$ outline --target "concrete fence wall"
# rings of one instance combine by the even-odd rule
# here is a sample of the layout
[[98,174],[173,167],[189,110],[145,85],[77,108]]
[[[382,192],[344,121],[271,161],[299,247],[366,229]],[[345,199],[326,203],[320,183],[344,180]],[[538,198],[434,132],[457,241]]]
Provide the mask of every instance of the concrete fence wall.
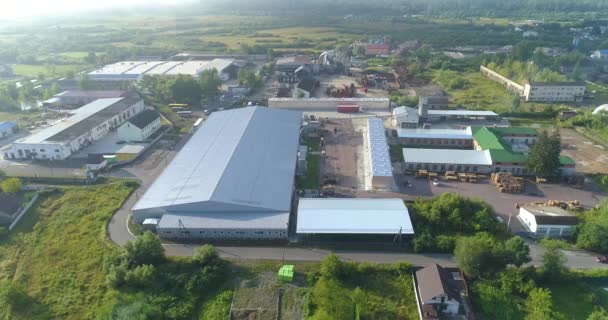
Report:
[[480,72],[490,79],[495,81],[505,86],[508,90],[521,96],[523,95],[524,90],[523,86],[507,78],[494,71],[483,66],[480,66]]
[[28,211],[38,198],[39,197],[39,193],[36,193],[27,205],[21,209],[14,221],[9,225],[8,230],[11,231],[18,223],[25,214]]

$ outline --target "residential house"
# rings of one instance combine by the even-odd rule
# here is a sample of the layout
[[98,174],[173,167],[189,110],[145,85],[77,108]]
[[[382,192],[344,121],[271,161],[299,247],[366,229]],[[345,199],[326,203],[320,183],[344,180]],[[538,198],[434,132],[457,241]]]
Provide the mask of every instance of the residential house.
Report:
[[118,136],[125,141],[145,141],[160,128],[160,115],[156,110],[147,109],[131,118],[118,128]]
[[366,55],[371,56],[385,56],[389,54],[390,50],[390,45],[391,39],[387,36],[380,37],[373,37],[369,38],[366,47]]
[[405,106],[394,108],[392,113],[393,115],[393,126],[399,128],[418,128],[419,118],[418,111],[417,109]]
[[465,314],[464,309],[461,305],[466,302],[466,287],[465,280],[462,274],[458,269],[452,268],[445,268],[437,264],[432,264],[415,272],[416,282],[416,288],[422,319],[436,319],[442,315],[453,316]]
[[577,216],[559,207],[553,206],[531,205],[524,205],[519,208],[519,213],[517,217],[528,231],[538,236],[555,237],[570,236],[578,222]]

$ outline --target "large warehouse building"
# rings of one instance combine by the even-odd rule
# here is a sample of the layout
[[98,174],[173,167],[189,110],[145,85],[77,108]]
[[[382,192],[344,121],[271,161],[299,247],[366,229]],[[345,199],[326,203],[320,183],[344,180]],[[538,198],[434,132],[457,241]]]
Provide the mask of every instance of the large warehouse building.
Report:
[[292,200],[301,118],[300,112],[270,109],[263,107],[248,107],[213,113],[197,131],[131,210],[134,218],[140,224],[146,219],[159,219],[157,227],[160,237],[180,239],[286,239],[288,234],[288,223]]
[[100,99],[72,111],[72,115],[59,121],[44,129],[14,142],[11,148],[5,150],[3,156],[7,159],[28,159],[51,160],[62,160],[104,136],[110,131],[116,128],[145,109],[143,100],[136,96]]
[[356,109],[360,112],[390,112],[390,100],[387,98],[270,98],[268,102],[270,108],[294,110],[305,112],[337,112],[339,106],[347,105]]
[[107,65],[88,74],[90,79],[96,81],[136,81],[140,79],[145,75],[164,75],[168,76],[175,75],[190,75],[196,78],[202,71],[216,69],[221,80],[228,80],[229,76],[229,69],[234,63],[234,59],[214,59],[206,61],[125,61]]
[[326,238],[350,240],[354,238],[364,239],[362,238],[375,239],[384,238],[391,240],[398,235],[413,235],[414,231],[408,210],[402,199],[390,198],[379,198],[375,199],[361,198],[348,199],[344,198],[337,198],[333,199],[327,198],[303,198],[299,200],[296,232],[299,239]]

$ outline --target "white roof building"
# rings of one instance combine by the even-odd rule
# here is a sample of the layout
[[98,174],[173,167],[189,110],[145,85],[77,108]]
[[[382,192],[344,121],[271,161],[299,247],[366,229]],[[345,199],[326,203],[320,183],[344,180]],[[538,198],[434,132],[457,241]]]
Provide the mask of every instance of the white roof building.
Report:
[[190,75],[196,78],[202,71],[213,69],[217,70],[221,78],[224,79],[226,69],[235,63],[233,59],[212,59],[214,60],[186,61],[125,61],[107,65],[88,74],[90,79],[100,81],[106,80],[111,81],[135,81],[146,75]]
[[366,143],[364,147],[369,168],[371,181],[370,189],[380,189],[389,190],[393,188],[394,184],[391,160],[387,142],[383,120],[380,118],[368,118],[368,126],[365,139],[366,139]]
[[492,166],[492,159],[489,150],[471,150],[449,149],[430,149],[408,148],[403,148],[403,155],[405,164],[417,164],[421,163],[430,164],[467,165],[482,166]]
[[395,108],[392,112],[393,116],[393,126],[400,128],[417,127],[419,120],[418,110],[417,109],[405,106]]
[[380,235],[415,234],[408,210],[402,199],[388,198],[367,199],[363,198],[346,199],[342,198],[303,198],[299,200],[296,234],[300,235],[305,234],[376,234]]
[[465,129],[425,129],[421,128],[411,129],[397,129],[397,133],[399,138],[419,138],[442,139],[462,139],[469,140],[473,139],[472,130],[470,126]]
[[258,227],[279,228],[286,234],[294,182],[301,116],[299,112],[271,109],[263,107],[247,107],[213,113],[195,133],[132,209],[135,220],[139,222],[147,218],[160,218],[159,231],[163,229],[198,228],[202,233],[207,230],[247,228],[244,232],[264,232],[264,230],[253,231]]
[[431,117],[498,117],[498,114],[492,111],[474,110],[428,110],[428,116]]

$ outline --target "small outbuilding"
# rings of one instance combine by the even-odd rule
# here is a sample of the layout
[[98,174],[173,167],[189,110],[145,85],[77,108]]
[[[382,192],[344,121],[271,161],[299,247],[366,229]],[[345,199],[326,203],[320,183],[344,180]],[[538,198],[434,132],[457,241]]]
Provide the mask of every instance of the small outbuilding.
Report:
[[576,215],[556,206],[530,205],[525,205],[520,207],[518,217],[526,229],[537,236],[556,237],[570,236],[574,228],[578,222]]
[[161,127],[160,115],[156,110],[147,109],[133,117],[118,128],[118,134],[120,138],[125,141],[145,141]]

